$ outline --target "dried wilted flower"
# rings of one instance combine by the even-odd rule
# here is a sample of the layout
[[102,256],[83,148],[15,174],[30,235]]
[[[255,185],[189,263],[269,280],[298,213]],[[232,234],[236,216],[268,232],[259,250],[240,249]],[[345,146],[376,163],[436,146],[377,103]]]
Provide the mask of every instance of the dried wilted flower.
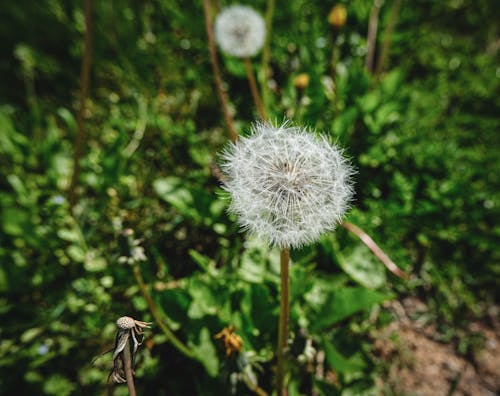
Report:
[[333,145],[322,135],[317,136],[306,129],[290,126],[286,123],[278,127],[265,123],[255,123],[251,135],[229,145],[222,155],[223,162],[221,167],[226,176],[222,187],[229,192],[232,198],[229,211],[236,214],[242,227],[252,233],[265,238],[282,249],[301,246],[315,241],[325,231],[333,229],[341,219],[348,207],[353,193],[351,178],[353,171],[339,148]]
[[215,23],[215,38],[222,51],[233,56],[243,58],[255,56],[262,48],[265,40],[266,29],[264,19],[255,11],[250,7],[242,5],[234,5],[224,9],[216,18]]
[[138,348],[142,344],[144,329],[150,327],[150,323],[139,321],[127,316],[123,316],[118,319],[116,323],[118,329],[115,341],[115,346],[113,350],[113,355],[114,367],[109,376],[114,383],[122,383],[126,382],[125,373],[125,364],[123,354],[124,349],[129,345],[131,354],[132,360]]
[[231,325],[224,328],[218,333],[213,337],[216,339],[220,339],[224,347],[226,352],[226,356],[231,356],[232,354],[236,354],[240,353],[243,347],[243,342],[241,338],[235,331],[235,327]]

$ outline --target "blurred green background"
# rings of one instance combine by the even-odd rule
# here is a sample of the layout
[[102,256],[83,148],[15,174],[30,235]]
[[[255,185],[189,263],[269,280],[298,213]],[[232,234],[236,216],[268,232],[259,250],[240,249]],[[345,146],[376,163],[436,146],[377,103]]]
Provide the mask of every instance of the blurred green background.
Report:
[[[272,387],[278,312],[279,252],[240,233],[234,218],[227,216],[214,165],[228,135],[216,95],[201,1],[142,0],[94,1],[92,7],[92,53],[89,90],[85,105],[80,177],[74,190],[74,206],[69,201],[76,135],[85,24],[83,1],[27,0],[4,2],[0,14],[0,394],[62,395],[127,394],[126,386],[105,387],[112,362],[110,354],[91,360],[113,347],[116,318],[125,315],[155,323],[136,359],[137,391],[145,395],[253,395],[245,379],[270,392]],[[500,9],[494,0],[398,1],[326,1],[292,0],[274,3],[268,76],[264,76],[261,55],[252,60],[272,120],[287,118],[331,135],[343,147],[357,169],[355,202],[347,220],[364,229],[411,278],[403,281],[391,274],[357,238],[341,228],[324,236],[319,243],[292,253],[292,330],[290,395],[354,395],[399,394],[389,375],[393,360],[381,358],[373,346],[383,328],[398,318],[391,306],[412,296],[426,306],[410,318],[432,326],[434,335],[469,362],[485,345],[483,336],[468,325],[473,322],[495,327],[498,313],[499,239],[499,157]],[[222,71],[239,133],[246,133],[256,114],[241,61],[218,53]],[[243,350],[229,357],[214,335],[231,324],[244,342]],[[143,290],[147,290],[163,325],[169,326],[193,354],[187,357],[174,347],[152,313]],[[367,37],[370,14],[378,23],[373,67],[366,69]],[[329,17],[333,5],[344,5],[348,19]],[[258,1],[250,4],[264,16],[273,1]],[[221,0],[213,9],[231,4]]]

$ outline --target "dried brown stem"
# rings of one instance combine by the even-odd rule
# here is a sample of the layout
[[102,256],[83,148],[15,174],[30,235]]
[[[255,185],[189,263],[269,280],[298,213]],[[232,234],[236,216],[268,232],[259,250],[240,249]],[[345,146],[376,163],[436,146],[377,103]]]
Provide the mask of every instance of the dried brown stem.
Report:
[[409,279],[409,275],[400,269],[387,255],[374,241],[368,234],[354,224],[345,221],[341,224],[344,228],[358,237],[374,254],[386,267],[387,269],[395,275],[403,279]]
[[252,96],[259,115],[262,120],[267,120],[268,118],[260,96],[254,75],[252,66],[251,61],[248,57],[244,57],[244,61],[246,72]]
[[238,138],[238,134],[234,125],[234,121],[229,110],[227,96],[223,88],[221,74],[216,51],[211,14],[211,4],[210,0],[203,0],[205,18],[205,22],[208,40],[210,58],[214,76],[216,89],[222,109],[224,118],[231,137],[232,141],[236,141]]
[[121,351],[124,365],[125,376],[129,392],[129,396],[136,396],[136,393],[134,381],[134,377],[132,357],[130,347],[130,340],[128,340],[122,352]]
[[81,68],[80,85],[81,89],[80,91],[79,106],[77,116],[77,128],[74,142],[73,159],[73,171],[69,191],[69,203],[72,208],[76,201],[76,190],[81,170],[80,161],[84,153],[85,135],[84,123],[85,105],[89,86],[91,58],[92,16],[92,0],[85,0],[84,8],[85,16],[85,26],[84,39],[83,56]]

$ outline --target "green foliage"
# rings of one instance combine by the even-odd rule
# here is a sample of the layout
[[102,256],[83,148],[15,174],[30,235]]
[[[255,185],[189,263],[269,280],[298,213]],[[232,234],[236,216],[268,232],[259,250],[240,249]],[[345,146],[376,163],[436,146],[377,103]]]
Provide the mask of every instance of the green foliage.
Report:
[[[259,241],[245,237],[225,211],[227,203],[214,170],[217,152],[228,140],[213,86],[201,2],[145,1],[95,2],[91,83],[84,116],[86,136],[77,204],[71,209],[67,199],[71,179],[84,25],[82,3],[73,1],[31,0],[4,3],[0,26],[0,72],[4,78],[0,88],[0,358],[1,392],[55,395],[102,394],[112,364],[110,355],[98,356],[113,346],[116,319],[126,314],[155,324],[137,355],[136,371],[139,394],[251,394],[247,382],[272,390],[278,315],[279,253]],[[374,395],[377,369],[371,354],[371,336],[378,323],[379,303],[414,293],[427,301],[444,337],[457,340],[463,354],[478,341],[463,335],[468,319],[485,315],[485,307],[492,302],[499,270],[499,214],[498,55],[496,4],[491,1],[403,2],[389,50],[387,69],[375,75],[365,71],[366,33],[372,1],[345,2],[349,17],[343,30],[334,31],[325,18],[332,4],[295,0],[277,6],[273,21],[268,105],[273,120],[287,117],[326,132],[345,147],[357,169],[356,201],[348,219],[363,228],[413,278],[404,284],[390,275],[362,242],[342,229],[323,237],[319,244],[292,252],[291,293],[290,395],[311,394],[313,388],[321,395]],[[243,135],[256,114],[241,61],[219,56],[238,128]],[[133,272],[139,268],[161,319],[194,354],[191,359],[174,347],[154,316]],[[227,356],[215,335],[232,324],[245,345],[238,358]],[[317,350],[325,352],[325,370],[335,377],[316,378],[312,368]],[[131,228],[147,259],[137,261],[124,236]],[[378,52],[386,31],[392,0],[381,8]],[[298,90],[292,81],[298,73],[308,73],[309,86]],[[257,1],[254,6],[264,14],[267,2]],[[254,68],[261,78],[260,58],[254,58]],[[126,394],[126,387],[117,387],[116,394]]]

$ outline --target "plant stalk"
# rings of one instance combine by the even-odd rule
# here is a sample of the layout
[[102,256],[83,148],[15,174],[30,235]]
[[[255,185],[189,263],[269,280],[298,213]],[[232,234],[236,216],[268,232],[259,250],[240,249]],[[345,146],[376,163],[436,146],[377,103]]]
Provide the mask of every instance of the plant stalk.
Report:
[[287,347],[288,337],[288,328],[290,313],[289,301],[290,297],[290,285],[289,268],[290,252],[289,248],[282,248],[280,256],[280,277],[281,281],[280,302],[280,314],[279,323],[278,346],[277,355],[278,361],[276,383],[277,396],[283,396],[287,394],[284,382],[285,376],[285,355]]
[[401,0],[394,0],[392,4],[389,20],[386,30],[385,30],[380,52],[375,72],[377,75],[384,71],[386,65],[390,47],[392,37],[397,20],[401,4]]
[[136,396],[136,393],[134,381],[134,376],[132,358],[130,347],[130,342],[128,339],[122,353],[121,351],[123,360],[125,375],[129,393],[129,396]]
[[374,2],[370,13],[368,30],[367,39],[367,50],[365,62],[365,67],[368,72],[372,73],[375,53],[377,35],[379,16],[380,10],[383,4],[383,0],[374,0]]
[[357,226],[349,222],[345,221],[340,225],[358,237],[387,268],[390,271],[395,275],[403,279],[409,279],[410,277],[407,273],[401,270],[388,256],[375,242],[367,233]]
[[268,120],[267,114],[262,102],[256,82],[250,58],[245,56],[244,61],[246,72],[252,96],[259,115],[262,120]]
[[150,294],[144,281],[138,264],[133,265],[133,270],[136,281],[153,317],[167,338],[177,350],[189,358],[196,358],[196,354],[181,341],[177,338],[170,328],[166,325],[157,308]]
[[260,79],[262,98],[264,108],[269,108],[269,89],[268,85],[269,71],[269,64],[271,56],[270,46],[270,42],[272,29],[272,20],[274,12],[275,4],[275,0],[267,0],[267,7],[265,16],[266,36],[264,46],[262,52],[261,68]]
[[205,22],[208,40],[210,58],[214,76],[216,89],[222,109],[224,118],[232,141],[236,141],[238,138],[238,134],[234,125],[234,121],[230,112],[229,109],[227,96],[223,88],[223,87],[220,69],[217,57],[215,42],[213,32],[213,28],[211,14],[211,4],[210,0],[203,0],[205,18]]
[[80,162],[84,152],[85,137],[84,120],[84,115],[86,107],[86,100],[89,86],[91,58],[92,16],[92,0],[85,0],[84,6],[85,20],[84,42],[80,81],[80,91],[79,106],[77,116],[77,127],[73,151],[73,171],[70,185],[68,198],[71,209],[76,201],[76,190],[81,170]]

